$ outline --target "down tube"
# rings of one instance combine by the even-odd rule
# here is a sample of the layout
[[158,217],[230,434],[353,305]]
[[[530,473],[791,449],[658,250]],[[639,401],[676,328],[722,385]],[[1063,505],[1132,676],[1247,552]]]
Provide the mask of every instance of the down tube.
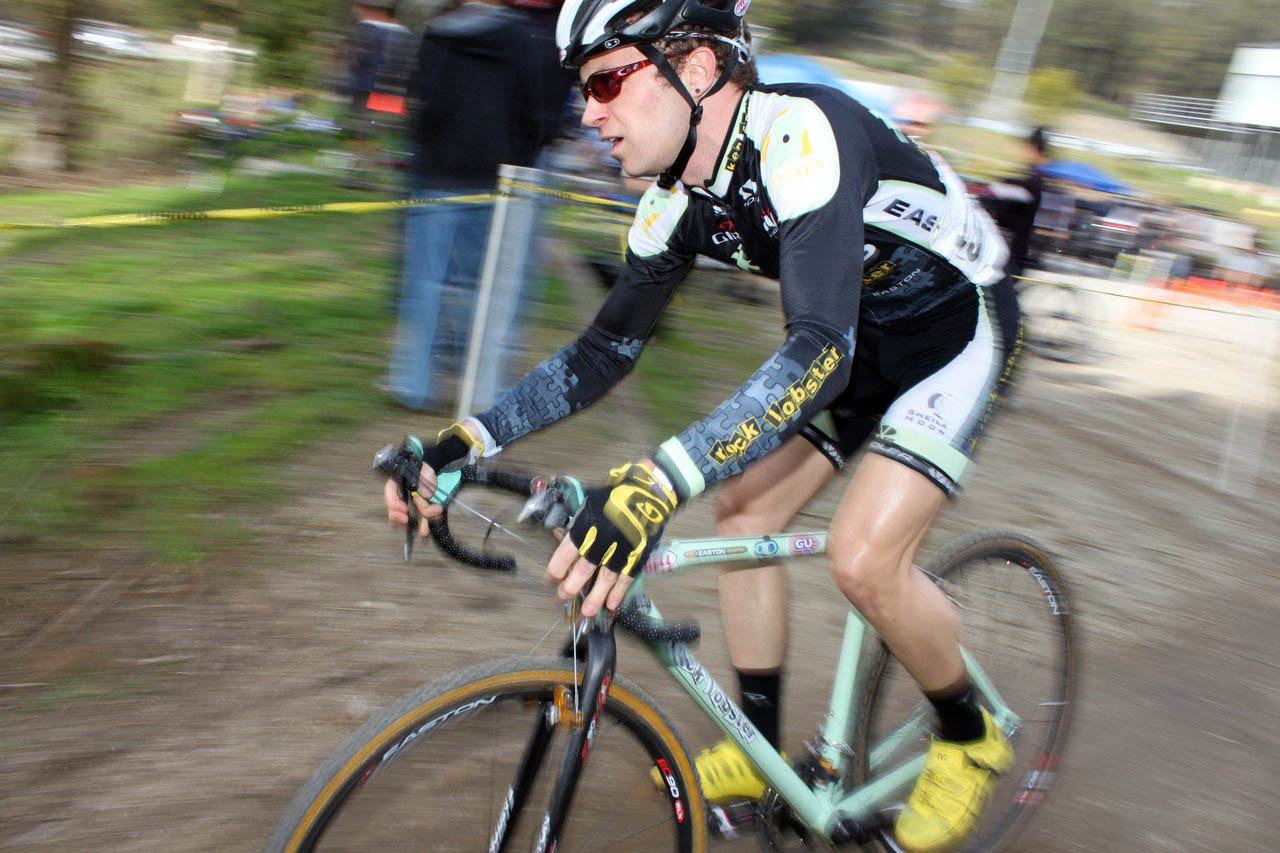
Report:
[[[828,835],[835,817],[833,805],[813,794],[777,751],[768,743],[741,710],[694,657],[684,643],[652,642],[645,644],[671,675],[727,736],[739,745],[766,777],[768,782],[783,798],[798,817],[809,826]],[[646,597],[637,597],[636,603],[647,610],[651,618],[660,619],[658,611]]]

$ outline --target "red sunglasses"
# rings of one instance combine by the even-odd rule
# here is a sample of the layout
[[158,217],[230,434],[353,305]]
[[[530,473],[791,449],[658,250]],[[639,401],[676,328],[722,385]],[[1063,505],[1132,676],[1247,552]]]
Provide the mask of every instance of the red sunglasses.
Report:
[[599,103],[607,103],[617,98],[621,93],[623,84],[630,75],[646,66],[653,64],[651,60],[645,59],[631,64],[610,69],[599,71],[589,76],[580,86],[583,99],[587,101],[594,97]]

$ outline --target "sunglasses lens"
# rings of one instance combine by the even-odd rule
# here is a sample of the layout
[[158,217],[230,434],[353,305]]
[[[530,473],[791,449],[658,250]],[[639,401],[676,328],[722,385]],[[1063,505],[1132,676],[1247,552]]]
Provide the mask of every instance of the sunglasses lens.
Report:
[[594,98],[600,103],[607,103],[620,95],[623,79],[621,75],[616,74],[616,69],[600,72],[589,77],[583,87],[584,93],[584,101],[589,96]]

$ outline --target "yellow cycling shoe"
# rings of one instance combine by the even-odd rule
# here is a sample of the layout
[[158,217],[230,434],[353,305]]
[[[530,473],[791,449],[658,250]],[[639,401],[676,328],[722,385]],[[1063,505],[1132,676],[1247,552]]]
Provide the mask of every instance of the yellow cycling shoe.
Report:
[[[745,800],[758,801],[763,795],[765,788],[764,783],[739,747],[729,740],[724,740],[709,748],[702,750],[695,758],[695,764],[704,797],[710,805],[721,805],[729,802]],[[665,790],[666,786],[655,766],[650,771],[651,782],[660,790]]]
[[986,730],[984,737],[976,742],[961,744],[933,739],[924,768],[906,805],[896,821],[894,832],[900,846],[911,853],[934,853],[955,848],[972,832],[995,785],[995,776],[1012,767],[1014,754],[1003,733],[984,708],[982,712]]

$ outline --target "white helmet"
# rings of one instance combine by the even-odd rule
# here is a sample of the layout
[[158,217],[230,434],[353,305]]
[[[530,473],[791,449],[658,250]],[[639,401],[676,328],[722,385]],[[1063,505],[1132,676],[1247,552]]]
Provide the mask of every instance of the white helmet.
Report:
[[567,68],[576,68],[595,55],[628,45],[637,46],[654,42],[687,25],[700,25],[721,33],[745,55],[748,51],[742,39],[743,20],[751,0],[737,0],[727,9],[714,8],[707,0],[566,0],[558,18],[557,40],[561,61]]

